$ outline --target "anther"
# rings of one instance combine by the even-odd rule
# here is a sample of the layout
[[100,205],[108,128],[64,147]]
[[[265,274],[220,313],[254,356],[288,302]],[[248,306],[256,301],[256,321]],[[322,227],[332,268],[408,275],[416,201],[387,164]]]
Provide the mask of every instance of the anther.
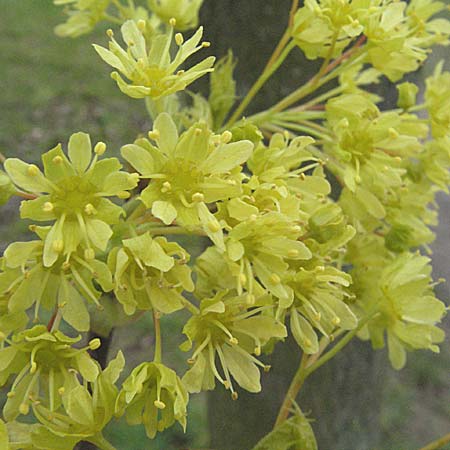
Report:
[[137,25],[138,29],[142,32],[144,32],[146,28],[146,21],[142,19],[140,19],[139,21],[138,19]]
[[237,338],[233,337],[232,336],[229,340],[230,344],[235,345],[237,345],[239,342]]
[[262,347],[259,346],[255,347],[254,352],[254,353],[256,356],[260,356],[261,354],[261,348]]
[[161,192],[164,193],[171,191],[172,187],[171,183],[167,181],[165,181],[162,185]]
[[223,132],[220,137],[220,141],[225,144],[229,143],[230,142],[232,138],[232,133],[229,131],[227,130]]
[[197,136],[200,136],[198,135],[202,134],[202,130],[201,128],[197,128],[194,130],[194,134]]
[[201,46],[204,48],[208,48],[212,45],[211,44],[209,41],[206,41],[202,42]]
[[153,130],[148,132],[148,137],[153,140],[155,140],[159,139],[160,135],[159,131],[157,130]]
[[19,406],[19,410],[20,414],[25,415],[27,415],[29,412],[29,405],[25,403],[23,403]]
[[85,205],[84,210],[87,215],[93,215],[97,213],[97,212],[94,206],[90,203],[89,203]]
[[95,338],[91,340],[90,340],[88,344],[90,350],[96,350],[101,346],[101,342],[99,338]]
[[62,387],[58,388],[58,394],[62,396],[65,392],[65,389],[62,385]]
[[126,199],[130,198],[131,194],[127,191],[120,191],[117,195],[118,198],[121,199]]
[[217,221],[209,221],[207,225],[209,230],[214,233],[219,231],[222,229]]
[[341,323],[341,319],[340,318],[336,316],[337,317],[333,317],[333,319],[331,321],[333,325],[337,326]]
[[95,252],[92,248],[88,248],[84,250],[84,258],[87,260],[91,260],[95,259]]
[[114,33],[112,29],[108,29],[106,32],[107,36],[110,38],[112,38],[114,35]]
[[35,361],[34,361],[31,363],[30,374],[34,374],[35,373],[37,369],[37,365]]
[[39,170],[37,166],[32,164],[33,165],[29,165],[27,172],[29,176],[35,176],[39,174]]
[[297,257],[299,255],[299,251],[295,249],[292,249],[287,252],[288,257],[293,258]]
[[281,282],[281,278],[275,273],[273,273],[270,277],[270,281],[275,284],[280,284]]
[[234,399],[234,401],[238,399],[238,393],[234,391],[233,393],[232,391],[231,397],[233,401]]
[[169,24],[173,27],[177,26],[176,25],[176,20],[175,18],[171,18],[169,21]]
[[388,131],[389,136],[391,139],[395,139],[399,137],[399,133],[393,128],[389,128]]
[[271,365],[265,365],[263,369],[266,373],[270,371],[271,367]]
[[181,33],[177,33],[175,36],[175,41],[178,46],[181,46],[183,44],[184,40],[184,38],[182,34]]
[[103,155],[105,153],[106,149],[106,144],[103,142],[99,142],[95,145],[94,150],[95,154],[96,154],[99,156]]
[[161,410],[165,409],[166,406],[165,403],[159,400],[155,400],[154,402],[154,406],[159,409]]
[[53,203],[49,202],[45,202],[42,208],[43,211],[46,212],[52,212],[54,210],[54,206]]
[[52,161],[53,163],[58,165],[62,163],[63,162],[63,158],[59,155],[58,155],[56,156],[52,159]]
[[225,380],[223,384],[225,388],[225,389],[229,390],[231,386],[230,382],[227,380]]
[[54,240],[52,244],[52,249],[56,252],[58,253],[62,251],[64,247],[64,244],[62,240]]
[[192,195],[192,201],[196,203],[204,202],[205,199],[204,194],[200,193],[201,192],[197,192]]
[[7,393],[7,398],[12,398],[17,394],[13,391],[11,391]]

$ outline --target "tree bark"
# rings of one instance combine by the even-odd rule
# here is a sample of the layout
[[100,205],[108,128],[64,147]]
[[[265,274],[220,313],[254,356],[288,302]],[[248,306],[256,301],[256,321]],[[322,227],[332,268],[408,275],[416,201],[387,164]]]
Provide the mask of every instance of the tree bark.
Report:
[[[380,395],[385,365],[367,343],[354,342],[307,381],[297,401],[302,409],[312,419],[318,419],[312,424],[321,449],[346,450],[353,448],[363,450],[376,447],[379,438],[378,415],[381,399]],[[203,7],[201,22],[205,27],[206,38],[212,42],[212,53],[221,57],[231,48],[238,59],[236,74],[239,95],[243,95],[259,75],[285,29],[291,4],[290,0],[267,1],[255,0],[222,0],[218,2],[206,1]],[[271,373],[262,375],[263,389],[260,394],[250,394],[241,390],[239,400],[232,401],[228,392],[219,387],[209,395],[209,418],[212,449],[248,450],[273,427],[277,413],[300,359],[300,351],[295,342],[289,339],[286,343],[277,345],[274,354],[270,357],[272,368]],[[280,71],[265,86],[247,112],[254,112],[268,107],[310,78],[316,72],[317,64],[304,59],[299,51],[294,51]]]

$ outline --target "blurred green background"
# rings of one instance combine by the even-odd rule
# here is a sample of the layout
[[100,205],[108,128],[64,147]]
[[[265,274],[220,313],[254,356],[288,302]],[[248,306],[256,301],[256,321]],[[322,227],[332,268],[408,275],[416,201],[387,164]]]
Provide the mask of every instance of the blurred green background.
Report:
[[[59,142],[65,143],[71,133],[82,130],[90,133],[93,141],[105,140],[110,153],[116,154],[121,145],[131,142],[138,133],[146,131],[150,126],[143,103],[121,94],[109,76],[109,69],[99,59],[91,46],[93,42],[106,44],[105,29],[99,29],[91,35],[75,39],[60,39],[53,34],[53,27],[64,19],[59,9],[53,6],[51,0],[0,0],[0,152],[7,156],[19,156],[30,162],[37,162],[41,154]],[[411,356],[405,369],[398,374],[387,366],[385,352],[372,353],[366,344],[355,343],[347,355],[338,355],[335,363],[320,370],[315,380],[305,386],[306,395],[299,398],[305,412],[320,420],[314,424],[322,450],[413,450],[450,431],[450,352],[448,338],[439,356],[419,351]],[[192,396],[187,435],[176,425],[149,443],[142,427],[129,428],[121,421],[111,423],[106,434],[119,450],[214,448],[236,450],[247,449],[265,433],[281,400],[298,358],[296,347],[288,344],[273,363],[274,370],[265,379],[266,389],[260,397],[242,395],[241,401],[233,403],[219,392],[208,399],[206,395]],[[241,93],[248,87],[264,64],[285,24],[290,0],[206,0],[202,14],[214,55],[222,56],[231,45],[240,61],[237,73]],[[151,320],[144,318],[133,325],[133,333],[120,329],[114,336],[110,355],[122,348],[131,367],[152,355]],[[267,105],[307,77],[311,69],[298,57],[290,60],[287,70],[271,81],[262,94],[262,104]],[[443,195],[440,199],[442,211],[435,251],[435,277],[450,276],[450,203]],[[18,221],[18,201],[12,201],[1,209],[0,229],[2,250],[11,240],[28,239],[27,224]],[[165,362],[174,367],[185,368],[185,355],[175,349],[182,339],[180,333],[184,317],[179,315],[163,321],[165,349],[174,349],[165,353]],[[431,71],[433,61],[412,77],[419,82]],[[438,287],[441,298],[448,303],[449,295],[448,283]],[[449,55],[441,51],[441,58]],[[432,61],[439,59],[439,51]]]

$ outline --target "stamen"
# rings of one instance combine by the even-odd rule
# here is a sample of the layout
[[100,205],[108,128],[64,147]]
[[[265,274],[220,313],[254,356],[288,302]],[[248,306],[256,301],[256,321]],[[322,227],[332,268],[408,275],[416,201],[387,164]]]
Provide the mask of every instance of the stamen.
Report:
[[233,394],[235,392],[233,386],[229,372],[228,368],[227,367],[224,355],[220,346],[220,345],[215,346],[215,347],[225,375],[226,380],[224,384],[224,385],[226,389],[230,389]]
[[207,336],[204,340],[198,347],[194,352],[191,358],[189,359],[195,360],[198,356],[209,343],[211,339],[211,335],[209,332]]
[[229,338],[229,342],[234,345],[236,345],[238,344],[238,340],[233,336],[226,326],[219,321],[217,320],[212,320],[211,322],[223,331]]
[[214,361],[214,350],[212,345],[210,341],[208,345],[209,353],[209,360],[211,369],[215,377],[223,384],[225,384],[225,382],[218,372]]

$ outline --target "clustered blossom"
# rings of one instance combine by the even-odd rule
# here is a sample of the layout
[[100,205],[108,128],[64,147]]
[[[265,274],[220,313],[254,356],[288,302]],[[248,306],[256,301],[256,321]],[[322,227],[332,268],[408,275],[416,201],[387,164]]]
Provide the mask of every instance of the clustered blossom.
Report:
[[[121,28],[122,37],[128,47],[125,51],[113,37],[113,33],[109,32],[110,39],[109,50],[97,45],[93,45],[102,59],[118,71],[113,72],[111,76],[116,82],[121,91],[133,98],[143,98],[147,97],[156,100],[182,90],[194,81],[212,70],[215,58],[209,57],[187,70],[180,70],[179,67],[192,55],[201,49],[210,46],[207,42],[200,43],[204,30],[201,26],[192,37],[186,41],[180,33],[175,34],[175,41],[178,47],[178,51],[172,60],[169,50],[173,40],[173,30],[168,34],[154,35],[148,44],[145,34],[146,22],[141,20],[137,25],[135,21],[125,21]],[[128,83],[120,76],[119,72],[131,81]],[[175,25],[176,21],[174,19],[171,26]]]
[[10,158],[5,161],[5,168],[14,183],[20,188],[34,195],[35,199],[21,202],[21,217],[42,222],[55,222],[49,228],[44,240],[43,261],[45,267],[51,267],[58,259],[60,255],[65,255],[67,260],[80,247],[84,248],[85,259],[94,259],[96,251],[105,251],[112,232],[110,225],[117,223],[123,212],[121,207],[111,202],[107,197],[126,198],[130,196],[129,191],[137,185],[138,175],[120,171],[121,165],[116,158],[98,159],[106,150],[106,145],[100,141],[94,148],[94,157],[89,135],[80,132],[72,135],[68,145],[68,159],[59,145],[43,155],[44,173],[34,164],[28,164],[16,158]]
[[216,135],[210,131],[205,123],[195,124],[179,136],[175,123],[168,114],[162,113],[155,121],[153,130],[149,134],[156,146],[146,139],[140,139],[122,148],[122,156],[141,174],[141,178],[149,180],[149,184],[141,193],[140,198],[151,211],[153,215],[169,226],[174,222],[189,229],[201,227],[214,243],[224,249],[222,226],[209,209],[207,205],[239,195],[242,191],[241,182],[243,178],[242,166],[251,155],[253,144],[246,140],[230,142],[231,133],[227,132],[221,135]]
[[[88,134],[80,132],[70,136],[66,155],[60,144],[42,156],[43,169],[16,158],[7,158],[0,174],[0,203],[15,195],[21,196],[20,218],[42,223],[29,226],[38,239],[9,244],[0,260],[0,385],[9,387],[0,428],[0,448],[73,449],[79,441],[88,441],[100,448],[111,448],[101,433],[113,416],[124,417],[130,425],[142,424],[150,440],[177,421],[186,431],[189,394],[214,389],[218,382],[237,400],[239,387],[255,394],[261,390],[261,370],[269,371],[268,354],[290,334],[303,352],[301,376],[326,361],[327,345],[343,335],[369,340],[375,350],[387,345],[390,363],[397,370],[406,364],[407,352],[423,348],[437,353],[445,334],[438,326],[448,308],[434,296],[430,259],[420,254],[434,238],[432,226],[437,223],[435,196],[440,189],[447,192],[450,181],[450,76],[441,63],[427,80],[423,104],[418,106],[419,88],[409,81],[397,85],[397,109],[381,111],[381,97],[365,89],[383,76],[395,82],[421,65],[433,43],[448,44],[450,21],[434,16],[444,11],[445,3],[429,0],[308,0],[292,14],[290,25],[280,45],[286,44],[278,59],[269,63],[261,81],[295,45],[310,59],[324,58],[319,74],[268,111],[246,119],[237,117],[249,97],[230,115],[237,96],[233,73],[235,62],[231,53],[220,61],[212,74],[215,58],[211,56],[188,68],[187,59],[208,46],[200,26],[187,41],[179,31],[197,28],[201,0],[147,0],[147,8],[115,0],[54,0],[70,17],[55,32],[71,37],[90,32],[99,21],[121,22],[122,47],[108,29],[109,48],[94,45],[97,54],[116,71],[111,74],[122,93],[144,101],[152,121],[152,130],[120,148],[128,170],[115,158],[102,158],[107,146],[102,141],[93,146]],[[129,324],[148,311],[153,311],[154,359],[137,364],[119,388],[115,386],[126,363],[120,350],[103,370],[90,353],[101,347],[98,337],[79,347],[81,336],[71,337],[71,331],[109,333],[108,325]],[[162,317],[184,309],[184,341],[179,349],[190,354],[182,376],[163,363]],[[210,98],[185,90],[196,80],[211,72]],[[189,252],[181,235],[200,236],[204,243]],[[337,78],[338,86],[314,97],[316,89]],[[34,424],[16,420],[33,414]],[[415,114],[418,109],[428,110],[428,119]],[[294,106],[305,97],[308,103]]]

